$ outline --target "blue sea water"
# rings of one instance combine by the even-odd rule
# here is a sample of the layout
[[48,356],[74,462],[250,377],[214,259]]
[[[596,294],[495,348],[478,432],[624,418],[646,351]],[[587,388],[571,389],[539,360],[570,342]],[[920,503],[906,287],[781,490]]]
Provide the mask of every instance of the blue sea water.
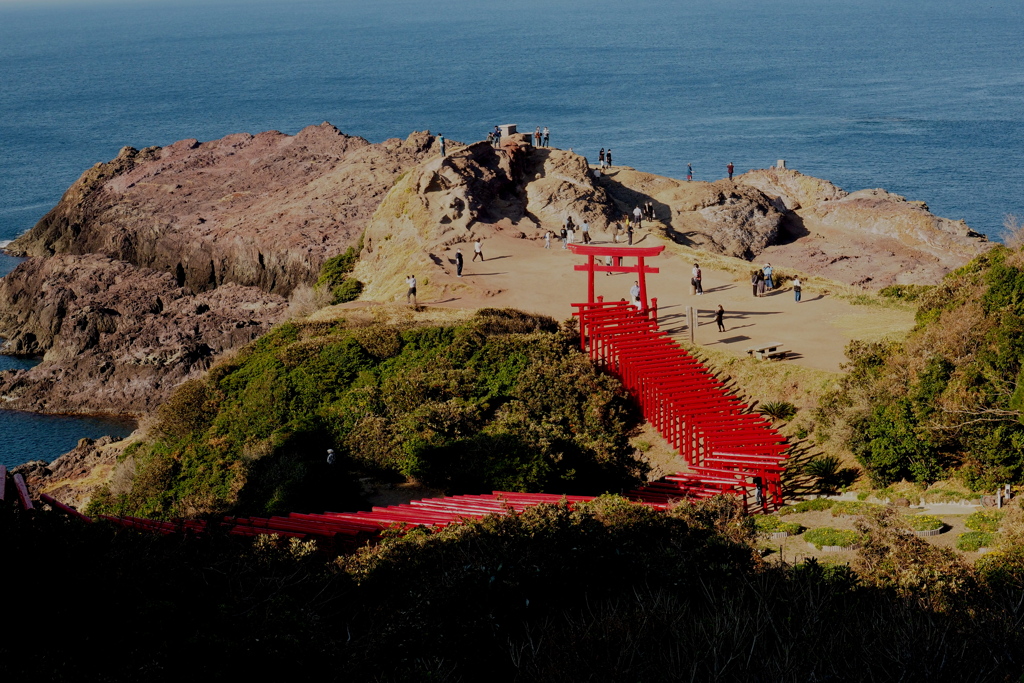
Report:
[[[697,179],[721,178],[730,160],[740,172],[786,159],[791,168],[832,180],[847,190],[878,186],[926,202],[936,214],[966,221],[976,230],[997,239],[1006,214],[1024,215],[1024,17],[1019,0],[988,0],[982,4],[939,0],[849,0],[839,3],[816,0],[594,0],[584,3],[567,0],[309,0],[79,2],[71,4],[0,4],[0,242],[30,228],[89,165],[113,158],[121,146],[163,145],[189,136],[205,140],[240,131],[280,130],[289,133],[327,119],[347,133],[378,141],[425,128],[463,142],[481,139],[497,122],[550,127],[552,144],[596,157],[599,147],[613,148],[616,162],[679,178],[690,161]],[[19,429],[0,412],[2,434]]]

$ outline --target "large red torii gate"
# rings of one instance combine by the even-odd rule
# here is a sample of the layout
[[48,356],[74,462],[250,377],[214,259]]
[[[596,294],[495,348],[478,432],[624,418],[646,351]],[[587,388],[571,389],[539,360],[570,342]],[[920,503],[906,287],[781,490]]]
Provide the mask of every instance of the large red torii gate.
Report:
[[[585,255],[589,258],[587,264],[574,266],[574,270],[588,272],[588,303],[595,303],[595,283],[594,278],[595,272],[638,273],[639,279],[641,311],[645,313],[648,309],[647,292],[645,274],[650,273],[655,274],[660,272],[657,267],[645,266],[644,259],[660,255],[665,249],[664,245],[652,247],[612,246],[598,246],[570,244],[569,248],[574,254]],[[595,257],[611,257],[615,260],[612,266],[596,264]],[[628,257],[637,258],[639,262],[634,266],[624,266],[621,259]]]

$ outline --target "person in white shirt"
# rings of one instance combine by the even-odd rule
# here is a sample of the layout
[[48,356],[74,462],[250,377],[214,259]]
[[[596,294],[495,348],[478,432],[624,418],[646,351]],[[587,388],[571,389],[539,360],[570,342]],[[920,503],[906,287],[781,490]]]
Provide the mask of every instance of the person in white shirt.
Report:
[[411,303],[416,306],[416,302],[417,286],[416,279],[414,275],[410,275],[406,281],[408,286],[407,299],[407,303]]
[[476,260],[478,256],[482,262],[485,260],[482,254],[482,244],[481,239],[477,238],[474,244],[474,256],[472,260],[474,263]]
[[640,299],[641,290],[640,289],[639,282],[635,281],[634,285],[631,287],[630,292],[632,303],[638,310],[641,308]]
[[643,212],[638,204],[633,211],[634,221],[637,228],[642,227],[642,218]]

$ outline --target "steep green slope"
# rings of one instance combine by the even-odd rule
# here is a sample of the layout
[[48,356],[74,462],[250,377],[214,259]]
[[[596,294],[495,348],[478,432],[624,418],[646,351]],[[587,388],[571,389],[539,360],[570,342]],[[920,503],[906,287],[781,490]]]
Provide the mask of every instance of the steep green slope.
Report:
[[[641,479],[647,467],[637,459],[626,438],[641,418],[615,379],[598,373],[574,345],[572,331],[561,331],[553,319],[506,310],[482,310],[466,324],[447,326],[347,325],[343,323],[289,323],[280,326],[201,379],[185,383],[163,407],[147,441],[128,450],[110,485],[95,496],[90,510],[166,516],[232,512],[267,514],[291,511],[349,508],[358,504],[354,480],[365,473],[381,478],[410,477],[430,486],[469,494],[494,489],[598,493],[630,486]],[[338,451],[340,458],[332,467],[325,460],[328,446]]]
[[838,390],[823,399],[816,418],[834,438],[845,440],[876,483],[887,484],[904,478],[927,483],[955,474],[976,489],[1024,479],[1024,386],[1021,382],[1024,363],[1024,253],[999,246],[947,276],[939,285],[925,292],[913,291],[920,299],[916,328],[903,343],[851,343],[846,352],[852,363]]

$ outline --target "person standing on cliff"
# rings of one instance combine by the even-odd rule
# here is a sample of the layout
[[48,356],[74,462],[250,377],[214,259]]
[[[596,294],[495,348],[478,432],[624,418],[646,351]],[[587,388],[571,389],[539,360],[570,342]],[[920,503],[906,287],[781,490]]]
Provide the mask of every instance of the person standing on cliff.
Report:
[[692,181],[693,170],[692,169],[692,164],[688,162],[687,167],[687,181]]
[[564,223],[560,232],[560,238],[562,242],[562,248],[563,250],[567,249],[568,235],[568,229]]
[[438,139],[440,147],[440,151],[441,157],[446,156],[446,149],[445,140],[443,135],[438,135]]
[[415,275],[409,275],[406,281],[408,286],[407,299],[407,303],[412,303],[415,307],[417,304],[416,298],[417,292],[417,285]]
[[464,258],[460,248],[457,248],[456,252],[455,257],[457,272],[457,277],[461,278],[464,264]]
[[633,211],[634,222],[635,222],[638,229],[642,227],[642,218],[643,212],[639,205],[636,205]]
[[599,152],[599,167],[604,170],[605,167],[605,151],[602,147]]
[[725,312],[723,307],[720,303],[715,313],[715,320],[718,327],[719,332],[725,332],[724,321],[724,314]]
[[584,244],[589,244],[591,241],[589,230],[590,226],[584,219],[581,223],[582,240]]
[[535,128],[534,136],[535,146],[540,148],[542,141],[542,134],[539,126]]
[[474,244],[474,256],[472,260],[474,263],[478,256],[481,261],[486,261],[485,260],[482,254],[482,242],[480,238],[477,238]]
[[605,156],[606,158],[607,167],[611,168],[612,164],[612,150],[609,148],[606,152]]
[[728,177],[730,181],[731,180],[733,179],[734,167],[733,163],[731,162],[727,164]]
[[543,130],[543,147],[549,147],[549,129],[546,125]]
[[550,230],[546,230],[544,237],[545,242],[544,249],[550,249],[550,245],[551,239],[552,234]]
[[501,130],[499,126],[495,124],[494,131],[494,143],[495,147],[500,146],[501,136]]
[[632,246],[633,242],[633,238],[634,232],[632,223],[627,219],[626,229],[628,241],[628,245]]

